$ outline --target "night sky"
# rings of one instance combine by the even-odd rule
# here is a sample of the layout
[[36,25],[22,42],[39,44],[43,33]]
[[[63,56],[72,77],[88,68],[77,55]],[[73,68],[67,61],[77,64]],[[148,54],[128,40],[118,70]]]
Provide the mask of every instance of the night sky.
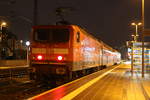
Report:
[[[124,45],[125,45],[125,41],[130,40],[131,40],[131,34],[135,31],[135,27],[131,26],[131,22],[135,21],[139,21],[141,18],[141,0],[38,0],[38,23],[39,25],[50,24],[55,24],[55,22],[59,20],[58,19],[55,14],[55,9],[58,7],[70,7],[74,9],[66,15],[65,19],[71,22],[71,23],[79,25],[87,29],[89,33],[93,34],[96,37],[100,39],[109,45],[115,47],[120,47]],[[17,2],[8,3],[12,0],[0,0],[0,20],[5,20],[9,23],[8,25],[11,30],[15,35],[16,33],[20,40],[21,39],[25,40],[29,39],[29,35],[33,21],[33,0],[13,0]],[[146,27],[149,27],[150,19],[149,9],[150,5],[150,0],[145,0],[146,5],[145,6],[145,19]],[[8,17],[3,17],[3,16],[7,16]]]

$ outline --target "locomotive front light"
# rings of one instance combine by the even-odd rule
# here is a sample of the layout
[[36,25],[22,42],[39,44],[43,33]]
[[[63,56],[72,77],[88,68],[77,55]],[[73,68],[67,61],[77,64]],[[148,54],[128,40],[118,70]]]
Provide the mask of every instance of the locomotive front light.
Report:
[[57,59],[57,60],[62,61],[63,59],[63,57],[62,56],[58,56]]
[[43,60],[43,56],[42,55],[38,55],[37,58],[39,60]]

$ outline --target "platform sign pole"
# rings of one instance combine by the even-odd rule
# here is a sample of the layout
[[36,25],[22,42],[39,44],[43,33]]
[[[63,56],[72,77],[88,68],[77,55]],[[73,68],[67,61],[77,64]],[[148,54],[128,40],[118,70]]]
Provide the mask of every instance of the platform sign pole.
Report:
[[143,25],[142,30],[142,74],[141,72],[143,78],[144,76],[144,36],[145,22],[145,0],[142,0],[142,11],[141,9],[142,13],[141,11],[142,15],[142,25],[143,23],[142,27]]
[[133,52],[134,54],[133,50],[134,52],[133,48],[134,50],[133,46],[133,42],[132,41],[131,52],[131,72],[133,75],[133,62],[134,58],[133,60]]
[[144,77],[144,35],[142,35],[142,77]]

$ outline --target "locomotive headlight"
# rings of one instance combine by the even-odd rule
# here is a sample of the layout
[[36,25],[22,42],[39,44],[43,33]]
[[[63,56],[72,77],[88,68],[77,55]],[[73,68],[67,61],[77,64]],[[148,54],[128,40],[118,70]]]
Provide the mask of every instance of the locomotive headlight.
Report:
[[38,55],[37,58],[39,60],[43,60],[43,56],[42,55]]
[[57,60],[62,61],[63,59],[63,57],[62,56],[58,56],[57,59]]

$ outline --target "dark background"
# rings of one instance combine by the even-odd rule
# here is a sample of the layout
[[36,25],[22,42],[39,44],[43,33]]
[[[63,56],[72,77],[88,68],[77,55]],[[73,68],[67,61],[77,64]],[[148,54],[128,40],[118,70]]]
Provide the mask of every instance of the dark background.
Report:
[[[87,29],[89,33],[93,34],[96,37],[100,39],[109,45],[115,48],[121,47],[126,44],[124,43],[128,40],[131,40],[131,34],[136,31],[135,30],[135,26],[131,26],[131,22],[138,21],[142,20],[141,19],[141,1],[143,0],[38,0],[38,24],[40,25],[55,24],[55,22],[59,20],[58,19],[55,14],[55,9],[58,7],[69,7],[73,8],[73,10],[66,14],[65,19],[69,21],[74,24],[77,24]],[[29,34],[31,30],[31,26],[33,25],[33,7],[34,3],[32,2],[35,0],[0,0],[0,20],[5,20],[8,24],[9,29],[11,29],[13,33],[17,35],[19,39],[28,40],[29,38]],[[150,7],[150,0],[145,0],[145,25],[148,29],[149,26],[150,20],[150,15],[149,11]]]

